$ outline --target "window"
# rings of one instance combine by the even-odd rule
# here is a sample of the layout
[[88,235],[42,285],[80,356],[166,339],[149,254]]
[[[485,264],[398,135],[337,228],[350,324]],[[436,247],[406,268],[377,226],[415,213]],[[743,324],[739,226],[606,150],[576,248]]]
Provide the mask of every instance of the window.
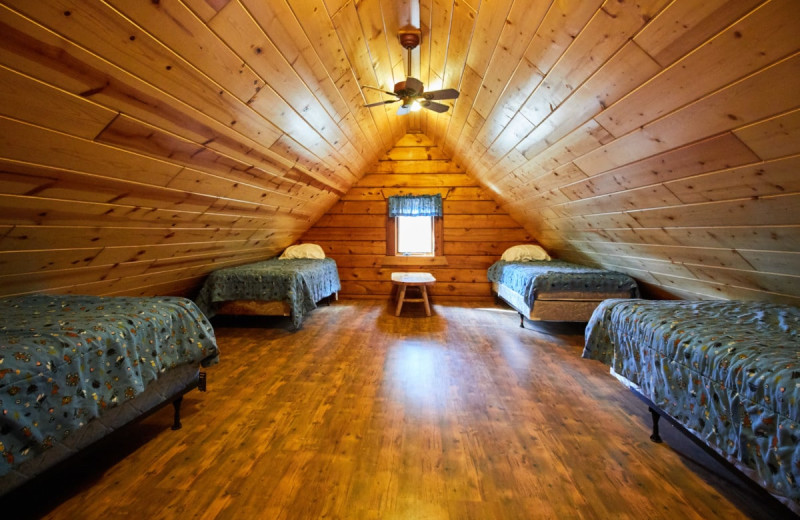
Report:
[[441,195],[423,195],[419,196],[411,195],[389,197],[388,204],[387,235],[387,256],[424,257],[443,256],[443,247],[442,202]]
[[433,222],[434,217],[426,216],[397,216],[396,219],[396,254],[401,255],[410,255],[429,256],[434,255],[435,251],[434,231]]

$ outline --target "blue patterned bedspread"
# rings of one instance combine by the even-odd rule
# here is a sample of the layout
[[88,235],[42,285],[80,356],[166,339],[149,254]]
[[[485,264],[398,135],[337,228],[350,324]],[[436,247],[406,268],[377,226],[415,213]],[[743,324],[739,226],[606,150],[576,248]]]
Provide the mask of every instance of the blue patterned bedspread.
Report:
[[613,292],[618,291],[628,291],[631,297],[638,297],[638,287],[634,279],[623,273],[589,267],[558,260],[545,261],[514,262],[496,261],[489,269],[487,275],[490,281],[503,284],[523,296],[526,304],[531,308],[538,294],[549,291]]
[[612,372],[628,383],[775,495],[783,498],[794,509],[800,506],[800,351],[800,309],[792,306],[757,302],[729,301],[676,301],[606,300],[595,311],[587,326],[583,356],[610,364]]
[[319,259],[290,259],[282,260],[274,258],[266,261],[218,270],[209,275],[196,300],[197,304],[209,318],[215,316],[214,303],[242,299],[246,300],[285,301],[291,306],[293,327],[299,328],[306,313],[316,308],[316,302],[341,290],[336,262],[331,258]]
[[219,360],[213,327],[189,299],[173,297],[145,298],[104,298],[89,296],[54,295],[31,295],[0,300],[0,475],[65,438],[105,411],[142,393],[147,385],[171,368],[186,364],[209,365]]

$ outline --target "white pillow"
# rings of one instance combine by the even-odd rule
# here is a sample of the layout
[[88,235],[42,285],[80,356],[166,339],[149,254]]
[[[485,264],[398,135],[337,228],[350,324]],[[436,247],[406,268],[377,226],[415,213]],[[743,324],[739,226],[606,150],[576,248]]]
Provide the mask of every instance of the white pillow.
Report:
[[280,259],[296,259],[300,258],[317,259],[324,259],[325,255],[323,250],[318,244],[306,243],[302,244],[288,246],[279,258]]
[[502,255],[501,260],[512,262],[520,262],[536,260],[551,260],[551,258],[543,248],[537,245],[525,244],[510,247]]

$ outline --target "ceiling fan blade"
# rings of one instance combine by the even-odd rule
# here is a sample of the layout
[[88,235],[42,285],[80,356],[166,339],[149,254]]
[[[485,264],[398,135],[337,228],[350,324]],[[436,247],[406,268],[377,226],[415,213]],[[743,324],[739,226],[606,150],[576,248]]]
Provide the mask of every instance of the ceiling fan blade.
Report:
[[421,96],[428,100],[437,100],[456,99],[459,95],[459,91],[452,89],[447,89],[425,92]]
[[418,79],[411,77],[407,77],[405,84],[405,89],[413,91],[416,95],[420,95],[424,90],[424,86],[422,82]]
[[395,100],[388,100],[362,105],[365,107],[374,107],[389,104],[395,103],[401,100],[397,99]]
[[397,93],[389,91],[384,90],[380,88],[369,86],[362,86],[362,89],[370,89],[374,90],[390,95],[397,97],[399,97]]
[[410,105],[403,105],[399,107],[397,111],[397,115],[404,115],[408,114],[411,110],[411,109]]
[[438,113],[442,113],[447,112],[450,106],[443,104],[431,101],[427,101],[420,104],[422,107],[433,111]]

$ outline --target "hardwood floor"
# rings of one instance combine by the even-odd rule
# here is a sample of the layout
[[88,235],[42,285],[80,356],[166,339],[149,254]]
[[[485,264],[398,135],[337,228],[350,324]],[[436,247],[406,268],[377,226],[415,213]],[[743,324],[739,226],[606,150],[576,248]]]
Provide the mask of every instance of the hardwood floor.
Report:
[[310,313],[301,330],[290,333],[288,319],[238,317],[215,323],[223,361],[208,370],[209,392],[188,394],[184,401],[183,430],[171,431],[171,408],[166,408],[130,429],[121,443],[93,451],[67,469],[38,483],[33,497],[7,496],[2,510],[4,514],[26,500],[33,500],[34,515],[49,518],[170,518],[267,519],[344,518],[363,519],[666,518],[777,518],[788,513],[752,491],[665,424],[662,428],[665,444],[650,443],[648,409],[596,362],[580,359],[584,330],[578,325],[530,324],[520,330],[517,314],[500,307],[458,307],[435,305],[432,318],[412,305],[396,318],[389,301],[340,301]]

